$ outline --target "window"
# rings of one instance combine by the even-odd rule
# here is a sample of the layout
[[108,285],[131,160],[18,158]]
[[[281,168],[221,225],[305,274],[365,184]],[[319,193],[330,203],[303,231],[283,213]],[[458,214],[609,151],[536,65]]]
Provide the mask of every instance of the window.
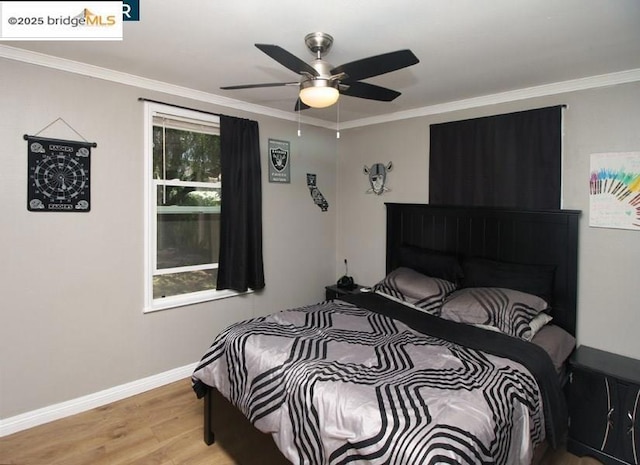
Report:
[[147,102],[145,106],[146,208],[147,212],[146,237],[145,310],[150,311],[193,303],[234,294],[228,291],[217,292],[215,288],[217,275],[219,248],[221,189],[219,117],[209,114]]

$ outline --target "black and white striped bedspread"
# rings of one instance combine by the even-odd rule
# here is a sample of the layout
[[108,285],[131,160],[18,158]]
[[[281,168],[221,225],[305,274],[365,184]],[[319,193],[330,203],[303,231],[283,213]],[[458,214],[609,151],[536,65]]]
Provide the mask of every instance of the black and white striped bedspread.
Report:
[[519,363],[422,333],[402,322],[344,301],[335,300],[234,324],[218,336],[193,375],[194,390],[201,393],[204,385],[215,387],[247,416],[259,430],[272,434],[277,445],[292,463],[309,465],[358,463],[385,464],[434,464],[439,463],[474,464],[526,464],[531,461],[534,447],[545,438],[545,427],[541,392],[532,374]]

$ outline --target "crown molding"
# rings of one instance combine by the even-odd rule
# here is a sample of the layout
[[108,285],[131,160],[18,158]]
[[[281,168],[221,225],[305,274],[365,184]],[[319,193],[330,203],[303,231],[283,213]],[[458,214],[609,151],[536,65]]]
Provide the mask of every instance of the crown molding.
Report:
[[[96,78],[186,98],[206,103],[286,120],[298,122],[297,114],[271,108],[167,83],[79,62],[8,46],[0,45],[0,57]],[[576,79],[450,102],[360,119],[340,123],[340,130],[344,130],[383,123],[450,112],[546,96],[640,81],[640,69],[633,69],[619,72]],[[306,116],[300,116],[300,123],[334,130],[338,130],[338,124]]]
[[419,117],[428,116],[450,112],[498,104],[577,91],[628,83],[640,81],[640,69],[633,69],[614,73],[606,74],[526,88],[500,93],[424,107],[341,123],[341,130]]
[[[86,76],[168,94],[220,106],[286,120],[298,122],[297,114],[271,108],[192,89],[134,75],[88,64],[4,45],[0,45],[0,57]],[[306,116],[300,116],[300,123],[331,129],[335,129],[335,123],[330,122]]]

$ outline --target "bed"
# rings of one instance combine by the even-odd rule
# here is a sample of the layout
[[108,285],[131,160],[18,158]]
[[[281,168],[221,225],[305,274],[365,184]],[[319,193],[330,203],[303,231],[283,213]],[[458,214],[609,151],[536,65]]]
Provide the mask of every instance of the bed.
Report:
[[[192,375],[193,387],[199,397],[205,397],[204,427],[205,443],[220,439],[231,422],[226,415],[236,415],[248,428],[239,439],[251,445],[246,456],[259,456],[257,463],[299,463],[303,464],[388,463],[531,463],[540,444],[559,445],[566,435],[567,417],[562,387],[564,380],[563,364],[575,344],[578,221],[581,212],[569,210],[537,211],[386,203],[386,276],[365,292],[236,323],[218,335]],[[565,338],[538,344],[537,339],[553,330]]]

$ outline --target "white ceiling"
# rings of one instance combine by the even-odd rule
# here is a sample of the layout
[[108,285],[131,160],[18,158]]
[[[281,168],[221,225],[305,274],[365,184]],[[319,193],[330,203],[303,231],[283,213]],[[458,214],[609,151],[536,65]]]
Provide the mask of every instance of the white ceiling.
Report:
[[[114,70],[203,92],[292,113],[297,96],[296,87],[285,87],[224,91],[219,86],[255,83],[296,81],[299,77],[256,48],[255,43],[277,44],[307,62],[314,58],[304,45],[304,35],[318,31],[332,34],[334,46],[325,59],[335,66],[369,56],[407,48],[411,49],[421,62],[416,65],[365,81],[400,91],[402,95],[392,102],[380,102],[342,96],[339,105],[339,120],[346,122],[567,81],[632,71],[633,81],[640,73],[640,0],[326,0],[315,3],[296,0],[184,0],[140,0],[140,22],[124,22],[124,40],[120,42],[3,42],[5,47],[16,47]],[[335,123],[338,109],[334,106],[324,110],[308,109],[302,115]]]

